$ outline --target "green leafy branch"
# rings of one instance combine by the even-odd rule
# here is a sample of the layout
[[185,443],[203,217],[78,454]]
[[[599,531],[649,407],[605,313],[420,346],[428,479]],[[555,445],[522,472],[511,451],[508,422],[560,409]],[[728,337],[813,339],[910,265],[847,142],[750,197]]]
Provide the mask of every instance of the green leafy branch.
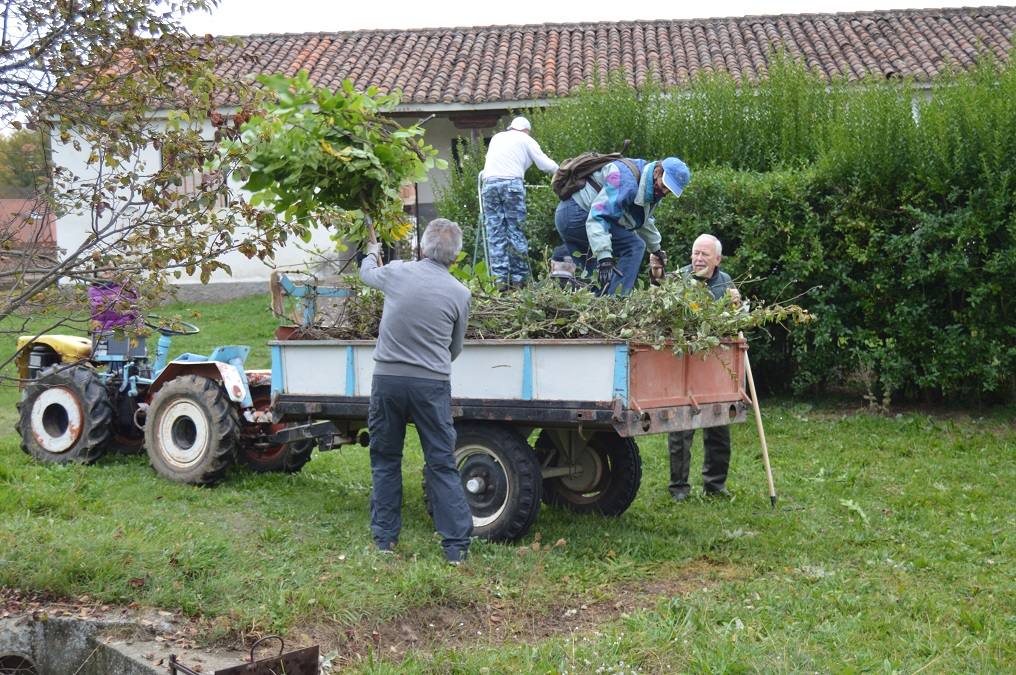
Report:
[[[598,297],[586,290],[565,290],[549,279],[509,293],[498,293],[480,278],[469,280],[473,298],[467,337],[474,339],[592,339],[623,340],[651,345],[659,349],[667,348],[679,354],[705,351],[719,345],[723,340],[771,324],[804,323],[812,320],[812,315],[797,305],[758,305],[749,310],[738,308],[727,296],[717,301],[701,283],[675,277],[664,280],[662,285],[636,289],[627,297]],[[384,299],[380,292],[365,288],[353,277],[349,282],[358,291],[345,301],[341,319],[330,326],[318,326],[306,337],[356,339],[376,338]]]
[[423,142],[424,129],[419,125],[403,127],[386,116],[399,104],[398,94],[381,94],[374,86],[361,93],[346,79],[337,91],[312,86],[305,71],[292,78],[279,75],[261,76],[257,79],[275,97],[241,126],[239,137],[220,142],[221,157],[241,157],[246,168],[237,175],[252,194],[251,205],[267,207],[288,221],[325,225],[335,230],[336,238],[364,241],[370,224],[382,240],[392,242],[404,236],[406,228],[399,191],[404,183],[425,181],[430,168],[445,168],[445,161],[437,158],[437,150]]

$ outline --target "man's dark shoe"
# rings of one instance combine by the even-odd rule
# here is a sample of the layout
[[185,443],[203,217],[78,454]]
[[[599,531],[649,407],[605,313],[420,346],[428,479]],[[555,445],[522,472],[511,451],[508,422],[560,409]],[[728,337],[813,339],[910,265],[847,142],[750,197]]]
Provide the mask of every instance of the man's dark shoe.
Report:
[[690,488],[679,488],[681,489],[672,490],[671,492],[672,500],[680,502],[685,501],[689,498],[690,494]]
[[448,564],[454,566],[458,566],[465,562],[468,556],[468,551],[449,550],[445,550],[445,557]]
[[381,542],[376,544],[376,549],[379,553],[391,555],[395,554],[395,542]]
[[731,494],[725,487],[717,489],[704,488],[704,495],[707,497],[721,497],[727,499],[733,498]]

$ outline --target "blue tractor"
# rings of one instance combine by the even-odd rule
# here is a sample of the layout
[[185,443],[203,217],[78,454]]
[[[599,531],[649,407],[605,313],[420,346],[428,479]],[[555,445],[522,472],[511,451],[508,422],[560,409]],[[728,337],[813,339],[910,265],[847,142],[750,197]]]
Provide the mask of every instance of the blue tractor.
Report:
[[271,410],[271,372],[243,368],[250,348],[243,346],[220,346],[207,356],[188,353],[168,362],[172,337],[199,333],[193,323],[163,322],[151,315],[145,324],[159,336],[153,363],[149,358],[145,339],[124,337],[112,332],[98,332],[89,337],[58,335],[23,336],[18,340],[18,366],[23,385],[18,426],[23,450],[40,461],[58,463],[91,463],[107,452],[136,453],[146,451],[153,469],[168,479],[193,484],[212,484],[223,479],[229,466],[239,461],[256,471],[298,472],[309,460],[316,440],[309,433],[273,422]]

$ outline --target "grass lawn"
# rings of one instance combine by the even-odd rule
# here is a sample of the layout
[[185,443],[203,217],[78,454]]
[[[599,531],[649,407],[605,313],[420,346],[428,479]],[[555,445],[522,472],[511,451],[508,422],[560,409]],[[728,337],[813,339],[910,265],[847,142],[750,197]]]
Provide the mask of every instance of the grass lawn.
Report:
[[[91,467],[39,465],[20,451],[16,434],[0,433],[0,587],[181,611],[194,618],[208,641],[283,631],[290,645],[319,643],[347,668],[368,672],[908,672],[1012,672],[1016,658],[1016,409],[870,416],[836,404],[785,400],[763,404],[780,503],[771,511],[753,424],[735,426],[730,502],[694,498],[680,505],[669,500],[665,437],[640,438],[645,473],[639,497],[621,518],[603,519],[544,508],[529,537],[515,547],[478,542],[463,568],[446,567],[423,504],[420,483],[422,458],[414,435],[406,451],[403,537],[397,559],[372,553],[368,528],[369,463],[359,445],[319,454],[297,475],[258,475],[235,469],[225,484],[208,490],[157,479],[144,457],[106,457]],[[203,327],[201,336],[176,340],[173,351],[207,352],[214,343],[251,344],[251,367],[268,366],[266,342],[275,326],[262,297],[188,310],[178,306],[168,310]],[[17,393],[8,387],[0,392],[0,425],[12,430]],[[701,462],[700,440],[692,455]]]

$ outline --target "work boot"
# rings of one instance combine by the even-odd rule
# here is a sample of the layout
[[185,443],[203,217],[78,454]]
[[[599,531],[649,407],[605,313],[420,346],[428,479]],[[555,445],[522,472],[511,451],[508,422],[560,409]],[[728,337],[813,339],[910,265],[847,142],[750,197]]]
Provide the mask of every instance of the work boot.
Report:
[[716,488],[704,488],[703,493],[705,497],[712,497],[730,499],[732,498],[732,494],[723,486]]
[[668,446],[670,458],[670,481],[669,488],[671,495],[675,500],[680,501],[687,499],[690,493],[689,475],[690,463],[690,448],[694,431],[679,431],[668,433]]
[[444,552],[445,558],[447,563],[452,566],[460,566],[465,562],[468,557],[468,550],[452,549],[446,549]]

